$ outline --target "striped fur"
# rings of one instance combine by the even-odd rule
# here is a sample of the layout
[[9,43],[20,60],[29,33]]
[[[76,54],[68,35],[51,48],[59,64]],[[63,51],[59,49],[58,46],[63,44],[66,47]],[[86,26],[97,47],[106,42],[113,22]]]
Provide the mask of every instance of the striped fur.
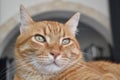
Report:
[[[21,11],[22,19],[27,15],[27,17],[21,24],[23,23],[25,24],[21,25],[21,32],[16,42],[15,51],[16,68],[16,73],[14,79],[15,80],[120,80],[120,65],[102,61],[98,62],[86,62],[82,60],[82,54],[80,50],[80,47],[74,35],[76,29],[75,28],[73,33],[71,27],[71,23],[73,27],[78,25],[79,19],[78,20],[79,15],[78,13],[73,16],[66,24],[58,23],[60,22],[50,21],[45,21],[35,22],[25,13],[26,11],[25,12],[22,6],[23,11]],[[40,42],[34,39],[36,34],[39,34],[43,36],[46,40],[46,42]],[[63,45],[62,42],[62,41],[67,38],[71,39],[69,40],[71,41],[67,44]],[[25,20],[27,19],[31,19],[29,20]],[[53,53],[55,54],[51,54],[51,52]],[[77,23],[74,22],[76,21]]]

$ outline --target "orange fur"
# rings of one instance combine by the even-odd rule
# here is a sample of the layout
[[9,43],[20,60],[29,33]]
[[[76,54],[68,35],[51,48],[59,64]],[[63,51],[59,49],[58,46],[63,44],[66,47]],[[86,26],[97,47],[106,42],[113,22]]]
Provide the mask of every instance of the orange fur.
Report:
[[[86,62],[82,60],[82,53],[81,53],[79,45],[74,35],[75,31],[73,34],[72,32],[71,25],[68,25],[72,23],[72,26],[77,26],[79,19],[76,17],[79,17],[78,13],[74,16],[65,24],[53,21],[44,21],[36,22],[32,21],[29,16],[25,13],[25,16],[24,13],[22,14],[23,20],[26,15],[27,15],[27,19],[29,19],[31,20],[24,21],[27,22],[23,24],[22,27],[20,36],[17,39],[15,49],[15,53],[16,67],[17,67],[15,76],[14,80],[120,80],[120,65],[102,61],[96,62]],[[37,34],[41,35],[47,40],[44,42],[40,42],[35,39],[35,35]],[[67,38],[71,39],[70,40],[70,42],[64,45],[62,42],[62,41]],[[74,22],[74,18],[75,20],[77,23]],[[26,28],[23,27],[25,26]]]

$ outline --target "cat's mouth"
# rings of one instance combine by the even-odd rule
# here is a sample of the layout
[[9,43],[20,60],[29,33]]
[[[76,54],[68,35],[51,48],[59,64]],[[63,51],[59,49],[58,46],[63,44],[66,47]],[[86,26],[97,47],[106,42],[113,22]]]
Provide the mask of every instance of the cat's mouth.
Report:
[[54,60],[52,64],[56,65],[56,66],[60,67],[60,64],[59,66],[55,60]]
[[55,65],[53,66],[60,67],[60,64],[56,63],[58,62],[54,60],[55,61],[52,61],[44,66],[46,66]]

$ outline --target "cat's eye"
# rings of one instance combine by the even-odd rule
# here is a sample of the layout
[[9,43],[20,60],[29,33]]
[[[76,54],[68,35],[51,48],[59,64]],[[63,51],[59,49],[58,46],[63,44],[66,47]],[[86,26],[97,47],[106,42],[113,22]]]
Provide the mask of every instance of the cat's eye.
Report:
[[46,40],[44,36],[38,34],[34,36],[35,40],[39,42],[43,42],[42,43],[46,42]]
[[62,45],[65,45],[70,43],[70,38],[66,38],[62,40]]

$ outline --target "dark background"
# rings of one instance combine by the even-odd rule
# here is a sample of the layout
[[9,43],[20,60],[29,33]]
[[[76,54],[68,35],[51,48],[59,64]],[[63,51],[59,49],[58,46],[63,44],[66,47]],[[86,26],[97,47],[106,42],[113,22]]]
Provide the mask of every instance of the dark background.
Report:
[[113,58],[115,62],[120,63],[120,0],[109,0],[110,13],[111,21],[111,29],[112,27],[111,31],[112,29],[113,42],[114,46],[113,47]]

